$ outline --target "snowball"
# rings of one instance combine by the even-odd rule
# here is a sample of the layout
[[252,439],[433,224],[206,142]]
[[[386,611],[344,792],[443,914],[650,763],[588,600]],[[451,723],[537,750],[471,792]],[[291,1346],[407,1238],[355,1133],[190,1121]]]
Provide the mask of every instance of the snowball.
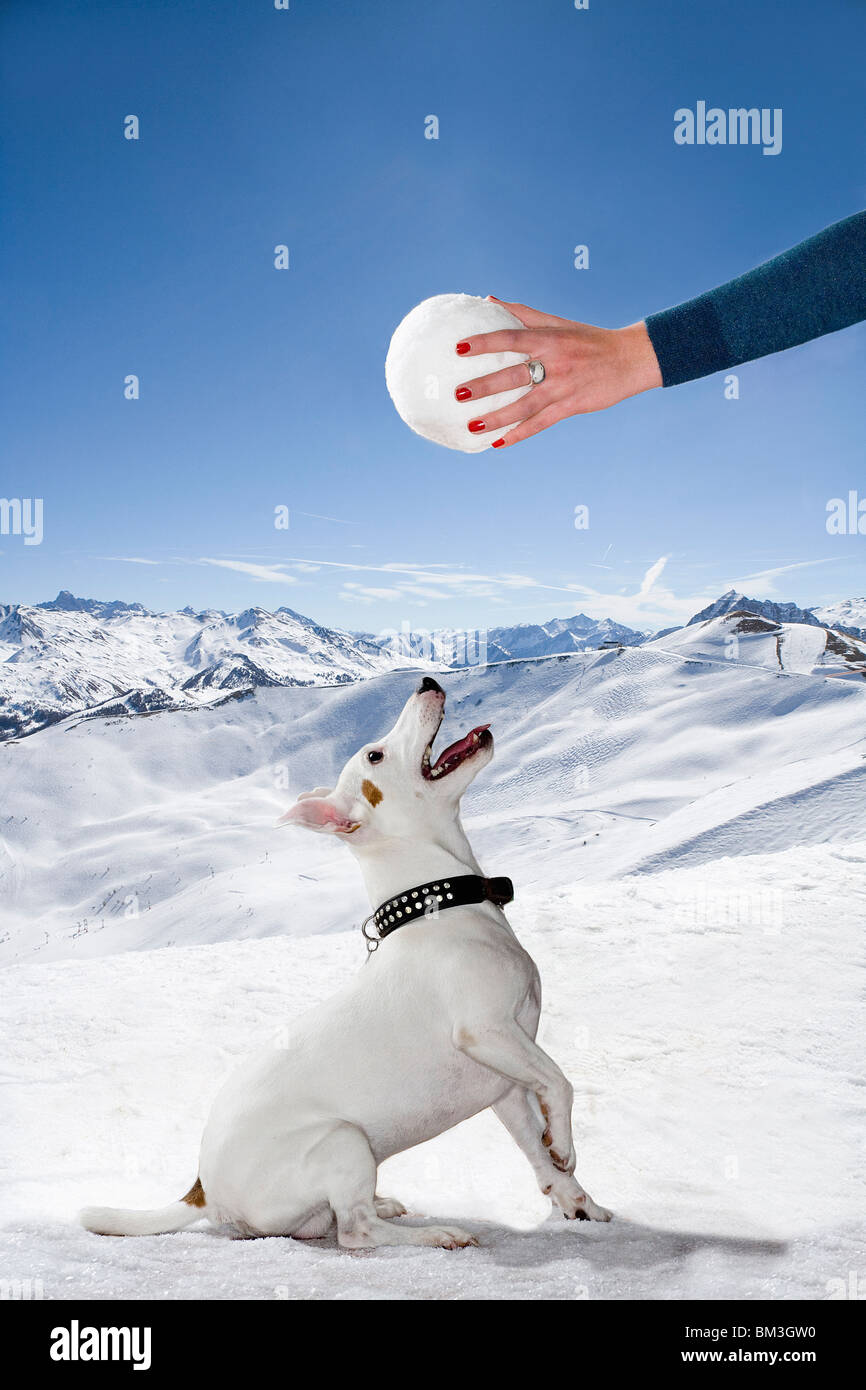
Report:
[[446,447],[467,452],[481,452],[515,426],[511,425],[475,436],[467,430],[468,421],[485,416],[521,398],[530,388],[529,384],[477,400],[458,402],[453,392],[462,383],[529,359],[525,353],[503,352],[459,357],[455,352],[456,343],[482,333],[512,328],[524,329],[524,325],[504,306],[480,297],[463,294],[441,294],[421,302],[402,321],[393,334],[386,360],[386,383],[397,412],[413,431]]

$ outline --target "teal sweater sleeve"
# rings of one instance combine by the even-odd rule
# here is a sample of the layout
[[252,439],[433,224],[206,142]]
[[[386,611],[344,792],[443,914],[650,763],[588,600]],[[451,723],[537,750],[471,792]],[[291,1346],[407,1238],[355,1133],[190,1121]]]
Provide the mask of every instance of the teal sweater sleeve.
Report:
[[660,366],[664,387],[676,385],[774,353],[851,325],[866,318],[866,211],[831,225],[814,236],[743,275],[689,301],[648,317],[645,323]]

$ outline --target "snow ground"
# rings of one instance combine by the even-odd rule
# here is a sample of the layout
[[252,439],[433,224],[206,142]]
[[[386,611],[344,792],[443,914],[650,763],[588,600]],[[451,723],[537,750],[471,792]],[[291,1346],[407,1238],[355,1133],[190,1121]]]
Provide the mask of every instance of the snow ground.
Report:
[[0,1229],[0,1278],[40,1280],[45,1298],[382,1299],[820,1298],[864,1264],[862,923],[866,914],[866,838],[784,851],[726,858],[606,882],[562,883],[520,892],[508,916],[540,967],[546,997],[540,1039],[574,1082],[578,1175],[595,1197],[616,1211],[609,1227],[551,1218],[527,1164],[490,1112],[382,1166],[380,1189],[437,1221],[456,1220],[479,1234],[481,1247],[460,1251],[395,1248],[349,1255],[324,1241],[232,1241],[204,1227],[169,1236],[120,1241],[93,1236],[74,1225],[74,1211],[85,1202],[159,1206],[184,1192],[195,1175],[197,1144],[208,1104],[227,1068],[363,964],[357,932],[299,934],[15,965],[4,972],[0,1031],[6,1101]]

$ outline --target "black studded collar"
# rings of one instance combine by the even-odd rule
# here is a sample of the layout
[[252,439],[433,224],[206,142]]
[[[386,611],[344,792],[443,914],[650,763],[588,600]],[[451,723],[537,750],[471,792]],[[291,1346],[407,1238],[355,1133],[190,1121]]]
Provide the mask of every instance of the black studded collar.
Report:
[[[375,950],[381,940],[401,926],[424,917],[430,918],[449,908],[475,904],[487,901],[501,907],[513,900],[514,892],[512,881],[506,877],[487,878],[474,874],[466,874],[427,882],[399,893],[384,902],[367,918],[362,927],[369,951]],[[372,923],[373,935],[366,929]]]

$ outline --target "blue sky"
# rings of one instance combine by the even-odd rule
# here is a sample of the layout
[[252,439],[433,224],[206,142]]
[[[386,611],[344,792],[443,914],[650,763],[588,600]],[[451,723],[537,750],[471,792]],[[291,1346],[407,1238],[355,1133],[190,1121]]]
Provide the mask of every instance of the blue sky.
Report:
[[[0,602],[40,601],[64,587],[86,595],[140,600],[152,608],[290,606],[323,622],[369,630],[534,621],[581,610],[646,628],[679,621],[732,584],[756,595],[818,603],[866,592],[866,538],[826,534],[826,500],[865,488],[863,377],[866,325],[739,369],[740,400],[726,401],[721,376],[647,395],[593,416],[569,420],[501,455],[451,453],[413,435],[396,416],[384,386],[383,363],[392,329],[418,300],[440,292],[491,293],[591,323],[617,327],[718,284],[866,204],[866,132],[861,101],[866,9],[858,0],[790,0],[785,6],[594,0],[581,12],[568,0],[437,0],[436,5],[301,0],[278,12],[268,0],[93,0],[44,6],[9,0],[0,21],[3,234],[9,349],[0,387],[6,424],[0,496],[44,498],[43,544],[0,536]],[[701,101],[783,109],[783,152],[768,158],[756,147],[680,147],[673,142],[674,110]],[[142,124],[138,142],[123,139],[123,118],[134,112]],[[275,244],[290,245],[291,269],[273,269]],[[590,246],[590,270],[573,269],[572,247]],[[126,374],[140,376],[140,400],[123,399]],[[574,530],[575,505],[590,506],[590,530]],[[274,530],[274,507],[290,508],[290,530]],[[423,138],[426,115],[439,116],[439,141]]]

